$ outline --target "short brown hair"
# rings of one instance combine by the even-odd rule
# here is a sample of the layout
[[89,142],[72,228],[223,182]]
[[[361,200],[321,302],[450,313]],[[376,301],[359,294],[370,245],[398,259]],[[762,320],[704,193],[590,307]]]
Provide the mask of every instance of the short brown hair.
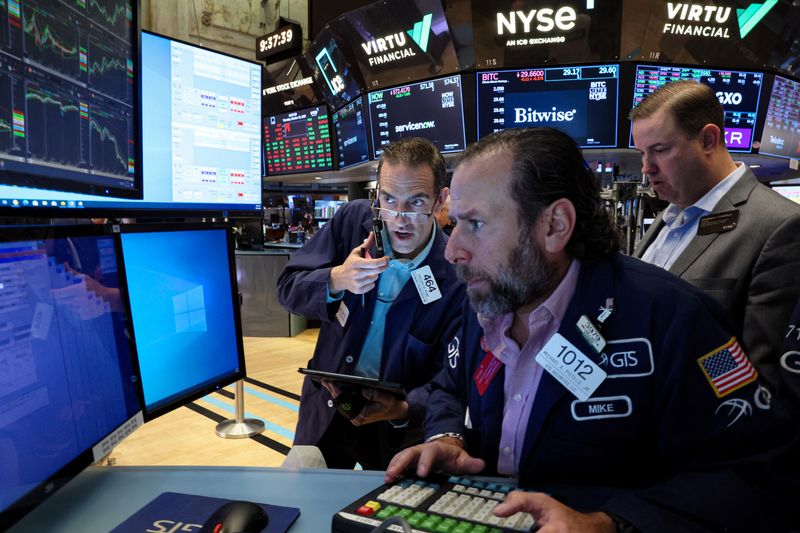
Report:
[[383,151],[377,167],[377,176],[379,181],[382,166],[384,162],[394,165],[402,165],[410,167],[416,167],[422,165],[430,166],[434,176],[434,194],[438,195],[446,183],[447,172],[444,158],[435,145],[426,139],[418,137],[410,137],[401,139],[383,147]]
[[724,141],[724,111],[713,90],[707,85],[691,80],[681,80],[668,83],[647,97],[629,113],[629,119],[633,121],[650,117],[659,111],[663,109],[672,115],[678,127],[690,137],[696,137],[707,124],[713,124],[720,129],[720,139]]

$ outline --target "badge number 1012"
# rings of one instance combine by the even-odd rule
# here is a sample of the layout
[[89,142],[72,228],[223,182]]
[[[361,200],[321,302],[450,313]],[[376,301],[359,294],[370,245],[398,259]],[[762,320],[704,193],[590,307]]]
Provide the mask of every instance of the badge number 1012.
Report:
[[536,356],[536,360],[541,366],[580,400],[587,400],[606,378],[607,373],[559,333],[556,333]]

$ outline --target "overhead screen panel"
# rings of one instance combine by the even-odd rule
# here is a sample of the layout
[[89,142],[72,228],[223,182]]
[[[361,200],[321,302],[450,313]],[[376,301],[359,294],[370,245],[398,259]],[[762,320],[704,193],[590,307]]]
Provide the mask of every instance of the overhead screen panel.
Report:
[[326,25],[320,33],[309,46],[305,56],[308,63],[311,67],[315,83],[321,90],[326,101],[334,108],[338,108],[346,104],[361,94],[363,90],[363,83],[358,68],[354,67],[355,63],[350,45],[345,39],[346,29],[346,23],[343,17]]
[[111,4],[92,2],[67,3],[39,0],[30,0],[23,2],[3,2],[0,6],[0,133],[0,184],[33,187],[42,190],[73,191],[95,196],[142,198],[141,176],[136,164],[136,143],[137,121],[136,88],[138,37],[136,2],[120,1]]
[[511,67],[610,60],[619,57],[622,10],[617,2],[597,2],[557,1],[545,3],[537,0],[505,0],[490,2],[482,0],[472,0],[472,16],[474,29],[476,66],[480,68]]
[[458,75],[368,93],[368,100],[373,150],[373,158],[379,158],[382,152],[382,146],[405,137],[422,137],[428,139],[443,153],[463,151],[466,147],[463,103],[460,78]]
[[[633,107],[634,107],[650,94],[671,81],[684,80],[695,80],[710,86],[715,92],[725,112],[725,140],[729,151],[747,152],[751,150],[756,122],[763,77],[763,73],[758,72],[712,69],[701,67],[692,67],[637,65],[634,83]],[[633,146],[632,138],[629,146]]]
[[619,76],[619,65],[602,65],[477,72],[478,138],[500,130],[517,127],[547,126],[562,130],[573,138],[583,148],[615,147],[617,143],[617,100]]
[[264,118],[264,145],[267,170],[267,176],[333,170],[333,160],[330,121],[326,105],[321,105]]
[[[0,205],[40,209],[79,208],[112,216],[122,213],[158,212],[158,216],[196,213],[261,214],[261,67],[256,63],[152,34],[143,31],[142,35],[141,110],[142,140],[143,196],[141,200],[102,198],[81,194],[0,185]],[[81,216],[76,212],[68,216]]]
[[299,56],[268,64],[265,68],[262,95],[263,114],[270,115],[317,104],[323,101],[318,85],[314,81],[314,76],[304,57]]
[[797,55],[796,49],[792,52],[792,45],[797,42],[797,29],[800,22],[800,12],[791,0],[769,0],[754,2],[739,0],[720,0],[713,2],[668,2],[661,0],[637,0],[625,3],[623,25],[622,56],[635,60],[698,64],[713,64],[741,68],[760,68],[767,64],[791,72],[798,64],[791,65],[791,57]]
[[368,90],[400,84],[433,76],[456,72],[459,68],[458,59],[441,3],[436,0],[385,0],[344,14],[348,24],[346,31],[346,39],[352,49],[363,80]]
[[800,82],[781,77],[775,76],[763,129],[760,146],[759,153],[764,154],[797,159],[800,158]]
[[343,169],[369,160],[369,152],[366,125],[366,113],[363,107],[362,99],[358,98],[333,114],[333,120],[337,143],[338,167]]

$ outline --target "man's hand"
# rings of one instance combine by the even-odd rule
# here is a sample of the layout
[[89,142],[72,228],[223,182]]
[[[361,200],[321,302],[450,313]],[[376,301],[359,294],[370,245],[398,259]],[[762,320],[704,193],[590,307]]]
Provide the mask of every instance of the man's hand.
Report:
[[368,401],[360,413],[350,421],[353,425],[358,426],[364,425],[383,420],[397,420],[406,418],[408,411],[408,403],[404,398],[382,391],[375,389],[365,388],[360,392]]
[[459,439],[447,437],[405,449],[394,456],[387,467],[384,479],[384,483],[391,483],[402,477],[407,470],[416,466],[416,476],[426,477],[434,466],[441,468],[451,474],[477,474],[485,468],[485,462],[481,459],[470,456],[463,447]]
[[494,508],[493,514],[500,517],[510,516],[517,512],[521,511],[530,513],[536,521],[537,533],[556,533],[572,531],[595,533],[614,533],[616,529],[612,520],[607,514],[599,512],[584,514],[564,505],[548,495],[542,493],[514,491],[507,496],[504,502]]
[[333,294],[346,290],[354,294],[363,294],[370,291],[375,285],[381,273],[388,268],[389,257],[374,259],[362,257],[364,251],[369,249],[374,242],[374,232],[371,232],[361,245],[353,249],[342,265],[336,266],[331,269],[328,281],[329,292]]

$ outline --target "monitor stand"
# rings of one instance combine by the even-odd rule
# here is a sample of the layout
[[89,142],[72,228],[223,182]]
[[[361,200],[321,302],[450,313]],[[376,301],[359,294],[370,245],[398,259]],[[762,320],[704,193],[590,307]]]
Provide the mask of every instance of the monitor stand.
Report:
[[249,438],[263,432],[265,425],[262,420],[249,418],[245,419],[243,380],[236,381],[235,398],[235,418],[226,420],[219,423],[215,428],[215,432],[219,437],[233,439]]

